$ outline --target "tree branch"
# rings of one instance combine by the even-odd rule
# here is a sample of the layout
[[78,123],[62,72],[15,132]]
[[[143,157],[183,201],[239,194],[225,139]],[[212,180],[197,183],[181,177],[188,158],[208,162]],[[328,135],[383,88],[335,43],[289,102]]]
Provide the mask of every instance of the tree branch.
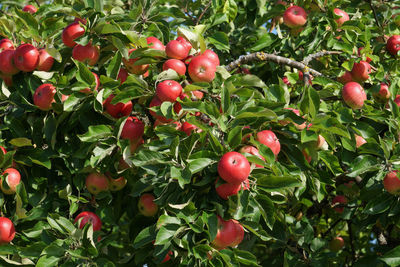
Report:
[[316,53],[308,55],[302,62],[306,65],[307,65],[313,60],[320,57],[327,55],[335,55],[342,54],[342,52],[340,51],[321,51]]
[[201,19],[204,15],[210,6],[212,2],[212,0],[210,0],[206,7],[205,7],[203,11],[199,16],[197,20],[196,25],[198,25]]
[[353,234],[351,221],[347,221],[348,227],[349,236],[350,240],[350,244],[352,256],[352,265],[355,262],[356,258],[355,250],[354,245],[354,238]]
[[342,221],[341,217],[340,219],[339,219],[332,224],[329,228],[329,229],[325,231],[325,232],[321,234],[321,237],[325,237],[340,221]]
[[372,3],[372,0],[369,0],[369,4],[371,9],[373,12],[375,20],[378,26],[378,27],[382,29],[381,25],[378,19],[376,11]]

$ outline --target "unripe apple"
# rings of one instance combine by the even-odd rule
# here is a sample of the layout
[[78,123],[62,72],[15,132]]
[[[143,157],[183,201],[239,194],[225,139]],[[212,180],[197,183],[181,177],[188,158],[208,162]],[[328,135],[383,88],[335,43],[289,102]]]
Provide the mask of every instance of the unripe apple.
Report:
[[284,12],[283,18],[284,24],[290,28],[297,28],[302,26],[306,24],[307,20],[307,14],[303,8],[295,5],[290,7]]
[[12,75],[17,74],[20,70],[15,66],[14,62],[14,58],[15,50],[7,49],[5,50],[3,50],[0,54],[0,72],[3,74],[8,75]]
[[39,71],[50,71],[52,67],[54,62],[54,59],[45,49],[41,48],[43,49],[39,49],[39,62],[36,69]]
[[43,84],[37,88],[33,96],[33,101],[35,106],[44,111],[51,109],[52,105],[55,102],[54,97],[55,93],[56,95],[56,87],[51,84]]
[[101,219],[94,213],[89,211],[85,211],[80,213],[75,217],[74,223],[76,223],[80,220],[79,228],[82,229],[83,229],[86,224],[88,223],[93,225],[93,231],[100,231],[102,226],[102,224]]
[[[252,155],[256,156],[264,161],[266,160],[259,154],[259,153],[258,149],[256,147],[248,145],[242,147],[239,152],[242,153],[248,153]],[[251,166],[255,166],[257,168],[264,168],[264,167],[258,164],[251,163]]]
[[113,192],[122,190],[126,185],[127,184],[127,180],[123,177],[116,178],[116,179],[109,177],[109,185],[110,191],[114,191]]
[[347,71],[342,75],[343,76],[338,77],[338,81],[343,84],[345,84],[353,81],[353,78],[351,72]]
[[106,175],[95,172],[90,174],[86,177],[85,184],[87,189],[91,194],[96,195],[102,192],[108,191],[109,189],[109,184],[107,176],[104,176]]
[[185,75],[186,71],[186,67],[185,63],[180,60],[176,59],[168,59],[163,65],[163,69],[164,71],[169,69],[173,69],[174,70],[180,75]]
[[103,103],[106,112],[113,117],[118,119],[119,118],[127,116],[132,112],[132,109],[133,105],[131,101],[129,101],[126,103],[119,102],[115,104],[111,104],[111,102],[114,97],[115,96],[111,94]]
[[364,144],[368,142],[364,139],[364,138],[360,136],[355,134],[356,146],[358,148]]
[[138,205],[139,212],[143,215],[147,217],[151,217],[155,215],[158,211],[158,206],[154,201],[155,197],[152,194],[146,193],[142,195],[139,200]]
[[332,239],[329,244],[329,249],[334,252],[338,252],[339,251],[343,248],[344,244],[344,241],[342,237],[336,237]]
[[39,62],[39,52],[36,47],[30,44],[22,44],[15,50],[14,57],[14,63],[17,68],[22,71],[26,72],[30,72],[35,70]]
[[15,228],[13,222],[9,219],[5,217],[0,217],[0,245],[7,244],[11,242],[14,239],[15,235]]
[[189,62],[188,71],[189,75],[194,82],[210,82],[215,79],[216,66],[210,59],[205,56],[201,55],[199,56],[193,57],[190,63]]
[[345,196],[341,195],[338,195],[334,197],[332,201],[332,206],[335,206],[334,209],[336,212],[341,213],[344,211],[344,207],[340,207],[339,208],[340,204],[347,204],[348,202],[347,198]]
[[224,154],[219,161],[218,166],[218,172],[221,178],[227,182],[233,184],[240,184],[247,179],[249,175],[251,170],[250,165],[246,157],[239,153],[234,151],[230,152]]
[[62,34],[62,40],[64,44],[68,47],[72,48],[77,44],[74,40],[78,38],[84,34],[85,33],[85,29],[78,23],[80,22],[75,22],[65,27]]
[[387,191],[391,194],[396,195],[400,193],[400,179],[398,175],[399,173],[397,170],[387,173],[383,180],[383,184],[386,191]]
[[[171,120],[173,119],[168,119],[163,116],[159,115],[157,115],[155,111],[149,110],[150,113],[153,117],[161,122],[165,123],[173,121]],[[154,96],[149,105],[149,108],[156,106],[161,106],[162,102],[157,96]]]
[[95,65],[97,62],[100,56],[99,49],[97,46],[93,46],[90,42],[88,44],[84,46],[80,45],[79,44],[74,47],[72,51],[72,57],[76,60],[81,62],[86,63],[91,66]]
[[344,101],[347,105],[353,109],[360,109],[364,106],[364,101],[367,99],[366,94],[362,86],[356,82],[350,82],[345,84],[342,90],[342,96]]
[[177,40],[172,40],[166,45],[165,49],[166,55],[170,58],[182,60],[186,58],[187,58],[188,54],[189,54],[190,48],[181,42],[180,42]]
[[118,81],[119,79],[120,83],[121,84],[122,84],[126,81],[129,74],[128,73],[126,69],[124,68],[120,68],[117,78]]
[[179,97],[182,93],[182,86],[177,82],[173,80],[164,80],[157,85],[156,90],[156,94],[157,96],[162,102],[167,101],[171,102],[175,102],[178,96]]
[[339,27],[340,27],[344,24],[343,23],[349,20],[349,18],[348,14],[344,11],[337,8],[335,8],[334,11],[335,14],[339,16],[341,16],[341,18],[335,20],[338,26]]
[[37,8],[35,6],[31,5],[27,5],[23,7],[22,11],[27,12],[33,14],[37,12]]
[[369,74],[370,74],[372,70],[370,65],[368,62],[364,61],[360,61],[359,63],[354,63],[351,73],[352,77],[353,80],[357,82],[361,83],[369,79]]
[[400,50],[400,35],[393,35],[387,40],[387,44],[386,47],[390,54],[396,56],[398,51]]
[[135,139],[139,139],[143,136],[145,127],[144,123],[137,118],[133,116],[129,117],[128,117],[123,127],[121,134],[121,138],[126,139],[130,139],[134,140]]
[[206,56],[208,59],[212,61],[212,62],[215,66],[219,66],[220,64],[219,58],[217,54],[211,50],[209,49],[205,50],[201,55]]
[[280,150],[280,143],[278,139],[274,133],[272,131],[268,130],[265,130],[258,132],[256,137],[257,141],[269,147],[276,157],[279,154]]
[[[135,62],[141,58],[131,58],[127,59],[123,58],[122,60],[127,71],[130,73],[138,75],[142,75],[143,74],[148,70],[149,66],[148,64],[140,65],[135,65]],[[129,51],[129,55],[134,51],[137,49],[130,49]]]
[[1,39],[0,42],[0,51],[3,50],[9,49],[13,50],[14,48],[14,46],[11,40],[7,39]]
[[[100,80],[97,74],[93,72],[91,73],[94,75],[95,79],[95,86],[94,91],[98,90],[98,88],[100,84]],[[89,94],[93,92],[90,88],[86,88],[79,91],[86,94]]]
[[148,44],[150,48],[158,50],[165,50],[165,47],[161,41],[155,37],[148,37],[146,38],[147,44]]
[[[16,188],[18,184],[19,184],[21,180],[21,176],[18,170],[17,170],[13,168],[8,168],[3,172],[0,183],[0,187],[1,191],[5,194],[11,195],[16,193]],[[5,179],[5,182],[8,186],[8,188],[7,188],[3,186],[4,180],[2,179]]]
[[378,102],[381,102],[386,103],[390,98],[391,94],[389,90],[389,86],[385,83],[382,82],[380,85],[380,89],[379,92],[374,94],[374,96]]

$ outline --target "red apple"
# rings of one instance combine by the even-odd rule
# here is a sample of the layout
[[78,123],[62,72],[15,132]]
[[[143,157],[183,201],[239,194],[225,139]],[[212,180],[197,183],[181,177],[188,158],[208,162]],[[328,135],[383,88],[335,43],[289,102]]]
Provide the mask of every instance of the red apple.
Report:
[[109,184],[107,176],[104,175],[96,172],[90,174],[86,177],[85,184],[87,189],[91,194],[96,195],[100,193],[100,192],[104,192],[109,190]]
[[154,201],[155,197],[152,194],[146,193],[142,195],[139,200],[138,205],[139,212],[143,215],[147,217],[150,217],[155,216],[158,210],[158,206]]
[[353,78],[351,72],[347,71],[343,74],[343,75],[338,78],[338,81],[343,84],[345,84],[349,82],[352,82],[353,80]]
[[366,94],[362,86],[356,82],[350,82],[345,84],[342,90],[342,96],[345,103],[353,109],[360,109],[364,106],[364,101],[367,99]]
[[[296,123],[293,123],[296,128],[301,131],[302,130],[306,127],[306,122],[304,122],[304,123],[300,125]],[[283,108],[289,110],[290,110],[298,116],[300,116],[300,111],[298,109],[290,108]],[[283,126],[284,125],[288,123],[287,121],[282,124],[280,120],[280,122]]]
[[357,82],[361,83],[369,79],[369,74],[370,74],[372,70],[370,65],[368,62],[364,61],[360,61],[359,63],[354,63],[351,73],[353,80]]
[[3,39],[1,40],[0,41],[0,51],[3,50],[10,49],[14,49],[14,46],[11,40],[7,39]]
[[9,243],[14,239],[15,235],[15,228],[13,222],[9,219],[5,217],[0,217],[0,245]]
[[[228,183],[224,183],[217,186],[216,187],[216,191],[217,193],[222,199],[227,200],[229,196],[237,195],[241,188],[242,188],[242,184],[234,184]],[[219,177],[216,181],[216,185],[218,183]]]
[[185,63],[180,60],[176,59],[168,59],[163,65],[163,69],[164,71],[169,69],[173,69],[174,70],[180,75],[185,75],[186,71],[186,67]]
[[383,184],[386,191],[387,191],[391,194],[396,195],[400,193],[400,179],[398,175],[399,172],[397,170],[387,173],[383,180]]
[[193,90],[195,91],[191,91],[192,98],[193,97],[197,99],[195,100],[200,100],[204,97],[204,93],[198,90]]
[[90,42],[88,44],[84,46],[80,45],[79,44],[74,47],[72,51],[72,57],[76,60],[86,63],[91,66],[95,65],[97,62],[100,56],[99,49],[97,46],[93,46]]
[[400,95],[396,95],[396,99],[395,97],[394,101],[397,105],[398,106],[400,107]]
[[243,227],[238,221],[234,220],[231,220],[234,222],[236,229],[236,237],[233,243],[231,243],[230,247],[235,247],[240,244],[243,240],[244,236],[244,231]]
[[22,44],[15,50],[14,57],[14,63],[17,68],[22,71],[26,72],[30,72],[35,70],[39,62],[39,52],[36,47],[30,44]]
[[389,86],[385,83],[382,82],[380,85],[380,88],[379,92],[374,94],[374,97],[380,102],[384,102],[384,103],[388,101],[391,95],[390,91],[389,90]]
[[133,139],[135,140],[129,140],[130,144],[130,152],[133,154],[137,149],[137,148],[143,144],[144,144],[144,140],[145,139],[141,138],[137,140]]
[[344,24],[343,23],[349,20],[349,18],[348,14],[344,11],[337,8],[336,9],[335,7],[334,12],[336,15],[341,16],[341,18],[335,20],[338,25],[338,27],[340,27]]
[[284,83],[289,86],[291,85],[291,84],[286,76],[285,75],[282,79],[283,83]]
[[306,24],[307,20],[307,14],[303,8],[295,5],[290,7],[284,12],[283,18],[284,24],[290,28],[297,28],[302,26]]
[[304,150],[303,148],[302,153],[304,156],[307,162],[310,163],[312,159],[312,158],[308,153],[305,148]]
[[181,36],[180,36],[176,38],[176,41],[180,42],[182,44],[190,51],[190,50],[192,47],[191,43],[185,38]]
[[121,134],[121,138],[126,139],[139,139],[143,136],[145,127],[144,123],[137,118],[133,116],[129,117],[128,117],[123,127]]
[[64,44],[68,47],[72,48],[77,44],[74,40],[78,38],[84,34],[85,33],[85,29],[78,23],[80,22],[75,22],[71,24],[64,28],[62,35],[62,40]]
[[[95,79],[95,86],[94,90],[98,90],[98,88],[100,84],[100,80],[97,74],[93,72],[91,73],[94,75]],[[87,94],[94,92],[89,88],[85,88],[85,89],[80,90],[80,92]]]
[[85,211],[80,213],[75,217],[74,223],[77,223],[80,219],[79,228],[82,229],[83,229],[86,224],[89,223],[93,225],[93,231],[100,231],[102,226],[102,224],[101,219],[94,213],[89,211]]
[[[259,154],[259,153],[258,149],[256,147],[248,145],[246,145],[240,149],[240,153],[248,153],[250,154],[258,157],[264,161],[266,160]],[[263,168],[263,166],[257,164],[253,164],[253,163],[250,165],[255,165],[255,167],[259,168]]]
[[119,79],[120,83],[121,84],[122,84],[126,81],[129,74],[128,73],[126,69],[124,68],[120,68],[117,78],[118,81]]
[[175,102],[178,96],[179,97],[182,93],[182,86],[177,82],[173,80],[164,80],[157,85],[156,90],[156,94],[157,96],[162,102],[167,101],[171,102]]
[[210,59],[205,56],[201,55],[197,56],[193,57],[193,58],[189,64],[188,68],[188,72],[191,78],[194,82],[210,82],[215,78],[216,66]]
[[258,142],[265,145],[271,149],[275,156],[276,156],[279,154],[280,150],[280,143],[278,139],[274,133],[272,131],[268,130],[264,130],[259,132],[258,131],[256,138]]
[[116,179],[109,177],[109,187],[110,191],[114,191],[113,192],[122,190],[126,185],[127,184],[127,180],[123,177],[122,176]]
[[37,88],[33,96],[33,101],[35,106],[44,111],[51,109],[52,105],[55,102],[54,97],[55,93],[56,95],[56,88],[51,84],[43,84]]
[[[0,187],[1,191],[5,194],[11,195],[16,193],[16,188],[18,184],[19,184],[21,180],[21,176],[18,170],[17,170],[13,168],[8,168],[3,172],[0,183]],[[5,182],[8,186],[8,188],[7,188],[3,186],[4,180],[2,179],[5,179]]]
[[14,62],[14,58],[15,50],[5,49],[7,50],[3,50],[0,54],[0,71],[2,74],[9,75],[13,75],[19,72],[20,70],[15,66]]
[[170,260],[171,256],[173,256],[173,252],[171,251],[169,251],[166,255],[162,262],[163,263],[164,263]]
[[[140,65],[135,65],[135,62],[141,58],[131,58],[127,59],[123,58],[122,60],[128,72],[134,74],[139,75],[143,74],[148,70],[149,66],[148,64]],[[130,49],[129,51],[129,55],[134,51],[137,49]]]
[[189,137],[193,131],[197,132],[201,132],[202,130],[198,128],[198,127],[187,122],[184,122],[182,125],[181,130],[187,134]]
[[334,252],[338,252],[339,251],[343,248],[344,244],[344,241],[342,237],[336,237],[332,239],[329,244],[329,249]]
[[146,39],[147,43],[151,49],[152,48],[158,50],[165,50],[165,47],[161,41],[155,37],[147,37]]
[[[157,115],[155,111],[149,110],[150,113],[153,117],[161,122],[165,123],[173,121],[171,120],[173,119],[168,119],[163,116],[159,115]],[[157,96],[154,96],[149,105],[149,108],[156,106],[161,106],[162,102]]]
[[[175,102],[174,106],[173,107],[176,114],[179,114],[182,109],[182,107],[180,103],[179,102]],[[182,100],[186,99],[184,98],[189,98],[187,94],[183,93],[178,97]]]
[[190,48],[183,43],[178,41],[179,40],[172,40],[166,45],[165,49],[166,55],[170,58],[182,60],[186,58],[187,58],[188,54],[189,54]]
[[22,11],[27,12],[33,14],[37,12],[37,8],[35,6],[31,5],[27,5],[23,7]]
[[36,69],[39,71],[50,71],[52,67],[54,62],[54,59],[45,49],[41,48],[43,49],[39,49],[39,62]]
[[213,240],[211,244],[218,249],[222,249],[237,243],[241,238],[242,234],[235,222],[231,219],[226,221],[219,216],[217,216],[218,218],[218,227],[217,234],[214,240]]
[[11,87],[13,84],[12,75],[8,75],[2,74],[0,72],[0,77],[8,87]]
[[[220,64],[219,58],[217,54],[211,50],[208,49],[206,50],[202,53],[202,55],[207,57],[208,59],[212,61],[212,62],[215,66],[219,66]],[[242,70],[244,73],[243,69]]]
[[344,207],[337,207],[341,204],[347,204],[348,202],[347,198],[345,196],[341,195],[338,195],[334,197],[332,201],[332,206],[335,206],[335,208],[334,208],[336,212],[341,213],[344,211]]
[[230,152],[224,154],[219,161],[218,166],[218,172],[221,178],[227,182],[233,184],[240,184],[247,179],[249,175],[251,170],[250,165],[246,157],[239,153],[234,151]]
[[132,112],[132,109],[133,105],[131,101],[129,101],[126,103],[119,102],[115,104],[111,104],[111,102],[114,97],[115,96],[111,94],[103,103],[106,112],[113,117],[118,119],[119,118],[127,116]]
[[393,35],[387,40],[387,44],[386,47],[390,54],[396,56],[398,51],[400,50],[400,35]]
[[[361,56],[361,51],[365,48],[363,47],[359,47],[358,50],[358,56]],[[366,60],[366,62],[370,63],[372,60],[371,58],[367,57]]]

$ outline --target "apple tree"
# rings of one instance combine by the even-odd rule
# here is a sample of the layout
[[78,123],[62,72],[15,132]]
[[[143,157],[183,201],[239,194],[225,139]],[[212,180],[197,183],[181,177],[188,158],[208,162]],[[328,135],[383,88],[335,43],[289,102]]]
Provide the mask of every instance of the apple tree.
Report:
[[285,1],[223,0],[175,1],[159,0],[38,0],[34,1],[0,1],[0,121],[0,212],[0,261],[2,266],[375,266],[400,266],[400,177],[398,173],[400,166],[400,66],[398,53],[400,47],[400,5],[394,1],[302,0]]

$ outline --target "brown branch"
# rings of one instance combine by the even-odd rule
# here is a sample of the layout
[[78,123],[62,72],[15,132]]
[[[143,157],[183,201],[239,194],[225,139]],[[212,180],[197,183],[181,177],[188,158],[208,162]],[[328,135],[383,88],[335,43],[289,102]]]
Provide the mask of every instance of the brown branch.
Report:
[[210,0],[206,7],[205,7],[203,11],[200,15],[197,20],[196,25],[198,25],[201,19],[204,15],[210,6],[212,2],[212,0]]
[[40,5],[39,0],[35,0],[36,3],[39,9]]
[[342,52],[340,51],[321,51],[316,53],[308,55],[302,62],[306,65],[307,65],[313,60],[320,57],[327,55],[335,55],[342,54]]
[[329,228],[329,229],[325,231],[325,232],[321,234],[321,237],[325,237],[340,221],[342,221],[341,217],[340,219],[339,219],[332,224]]
[[369,3],[370,7],[373,12],[375,20],[378,26],[378,27],[382,29],[382,27],[378,19],[376,11],[372,3],[372,0],[369,0]]

